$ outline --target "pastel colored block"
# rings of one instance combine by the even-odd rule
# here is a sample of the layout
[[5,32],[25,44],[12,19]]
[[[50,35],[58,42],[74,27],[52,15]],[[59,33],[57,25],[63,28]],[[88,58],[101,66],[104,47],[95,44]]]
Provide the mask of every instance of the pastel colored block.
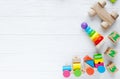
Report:
[[86,55],[83,59],[85,62],[89,60],[93,60],[90,56]]
[[114,58],[115,57],[117,53],[116,50],[115,50],[112,48],[108,47],[105,52],[106,55],[112,58]]
[[104,38],[105,37],[101,36],[94,42],[96,46],[97,45],[104,39]]
[[80,71],[81,67],[81,64],[79,63],[73,63],[73,70],[79,69]]
[[96,54],[94,54],[94,59],[101,59],[102,58],[102,54],[98,53]]
[[66,70],[67,70],[71,71],[72,69],[73,68],[69,65],[65,66],[63,66],[63,71]]
[[98,72],[103,73],[105,72],[105,67],[104,66],[100,66],[97,68]]
[[94,67],[94,61],[93,60],[89,60],[85,62],[92,67]]
[[93,41],[98,35],[97,31],[93,36],[92,36],[89,38]]
[[102,63],[104,62],[102,58],[100,59],[95,59],[94,62],[95,64]]
[[63,75],[66,79],[67,78],[70,76],[70,71],[69,70],[65,70],[64,72],[63,70]]
[[95,64],[95,67],[98,68],[100,66],[104,66],[104,63],[98,63],[100,64]]
[[108,37],[114,44],[118,42],[120,40],[120,36],[117,32],[113,31],[115,32],[110,33]]
[[118,70],[118,69],[115,65],[115,63],[114,65],[111,61],[107,66],[107,70],[111,73],[113,74],[117,72]]
[[94,30],[88,35],[91,37],[97,32]]

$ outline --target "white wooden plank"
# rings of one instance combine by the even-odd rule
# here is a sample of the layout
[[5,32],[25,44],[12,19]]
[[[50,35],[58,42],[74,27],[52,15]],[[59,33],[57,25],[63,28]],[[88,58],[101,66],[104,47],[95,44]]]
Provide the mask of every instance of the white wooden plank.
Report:
[[[16,18],[6,18],[2,17],[1,19],[0,17],[0,23],[1,21],[0,26],[1,26],[0,29],[0,34],[62,34],[60,33],[65,34],[76,34],[77,32],[77,35],[80,29],[79,18],[69,17],[48,17],[50,18],[46,17],[47,18],[43,17],[42,18],[34,17],[30,17],[32,18],[27,17],[23,18],[17,17],[19,18],[14,17]],[[76,30],[73,30],[74,29]]]
[[[1,10],[0,15],[1,17],[6,16],[4,17],[19,16],[43,16],[41,17],[46,16],[44,17],[49,16],[79,16],[81,13],[82,15],[87,12],[88,12],[88,10],[93,3],[96,3],[94,2],[98,0],[89,1],[87,0],[88,1],[84,0],[86,1],[72,0],[9,0],[11,1],[7,0],[0,0],[0,12]],[[119,2],[117,2],[115,7],[112,5],[110,5],[114,7],[114,10],[115,8],[118,12],[119,10]],[[110,3],[105,6],[109,8],[112,9],[111,7],[109,7]],[[85,8],[82,8],[83,7]]]
[[[84,2],[82,1],[78,3],[78,0],[74,1],[75,0],[19,0],[7,1],[2,0],[1,2],[0,0],[0,12],[1,10],[0,15],[3,16],[9,16],[7,17],[12,16],[43,16],[41,17],[46,16],[71,16],[71,15],[75,16],[79,16],[80,13],[79,13],[82,8],[81,9],[81,5],[83,5],[83,7],[87,7],[89,6],[84,4],[90,4],[88,3],[92,1],[86,1]],[[83,10],[88,10],[86,9],[85,9]]]

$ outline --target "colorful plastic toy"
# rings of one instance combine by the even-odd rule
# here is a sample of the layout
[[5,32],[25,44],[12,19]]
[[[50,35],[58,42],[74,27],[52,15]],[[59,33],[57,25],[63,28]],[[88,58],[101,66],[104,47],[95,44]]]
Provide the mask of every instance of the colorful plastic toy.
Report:
[[108,29],[115,21],[118,17],[119,16],[118,13],[114,12],[111,13],[111,14],[107,12],[104,8],[104,7],[106,4],[106,2],[104,1],[100,1],[98,2],[92,6],[89,12],[90,17],[91,16],[95,16],[97,14],[98,15],[101,20],[102,18],[103,23],[102,21],[101,25],[104,29]]
[[81,76],[82,72],[81,66],[80,59],[79,57],[75,57],[73,58],[73,62],[72,66],[74,75],[77,77]]
[[94,59],[95,67],[97,68],[98,72],[103,73],[105,72],[104,62],[103,61],[102,54],[98,53],[96,54],[94,54]]
[[114,58],[115,57],[117,53],[116,50],[112,49],[114,48],[108,47],[105,52],[106,55],[112,58]]
[[115,63],[114,65],[111,61],[107,66],[107,70],[111,73],[113,74],[117,72],[118,70],[118,69],[115,65]]
[[118,0],[108,0],[112,3],[114,3]]
[[109,34],[108,38],[115,44],[120,40],[120,36],[117,32],[113,31],[113,32]]
[[88,35],[95,45],[97,47],[101,46],[101,44],[103,44],[104,37],[100,34],[94,30],[89,26],[88,25],[86,22],[84,22],[81,24],[82,30],[83,28]]
[[70,65],[67,65],[63,66],[63,76],[67,78],[68,76],[69,78],[72,70],[72,67]]
[[88,55],[84,57],[84,61],[86,73],[89,75],[93,75],[94,73],[94,60],[90,57]]

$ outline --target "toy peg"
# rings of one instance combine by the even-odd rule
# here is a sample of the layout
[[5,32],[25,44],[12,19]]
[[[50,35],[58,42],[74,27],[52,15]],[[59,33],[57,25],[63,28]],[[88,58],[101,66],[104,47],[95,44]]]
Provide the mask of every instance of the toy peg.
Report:
[[71,71],[72,71],[72,67],[70,65],[66,65],[64,66],[63,67],[63,76],[66,78],[70,77]]
[[73,72],[76,77],[80,77],[82,75],[82,71],[81,67],[80,58],[78,57],[74,57],[73,60],[72,69],[73,67]]
[[96,31],[94,30],[89,26],[88,25],[86,22],[84,22],[81,24],[81,28],[87,33],[89,37],[97,48],[98,48],[102,45],[104,41],[103,42],[104,38],[104,37]]
[[94,54],[94,59],[95,67],[97,68],[98,72],[103,73],[105,72],[105,69],[103,59],[102,54],[98,53],[96,54]]

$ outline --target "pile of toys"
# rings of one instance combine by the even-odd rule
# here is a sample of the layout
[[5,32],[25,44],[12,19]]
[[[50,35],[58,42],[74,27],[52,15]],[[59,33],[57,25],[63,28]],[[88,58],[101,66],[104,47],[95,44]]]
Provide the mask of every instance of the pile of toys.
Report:
[[[65,65],[62,67],[63,75],[66,78],[70,77],[71,74],[73,74],[77,77],[79,77],[86,72],[88,75],[92,75],[96,72],[95,71],[96,68],[99,73],[103,73],[107,70],[106,69],[111,73],[114,73],[118,71],[118,69],[116,65],[112,62],[111,61],[106,65],[105,66],[103,56],[101,53],[98,53],[94,54],[93,58],[89,56],[88,55],[83,58],[84,62],[84,66],[81,65],[81,59],[78,57],[74,57],[72,60],[72,64],[70,65]],[[118,17],[119,16],[116,12],[112,12],[110,15],[104,8],[104,7],[106,4],[106,2],[105,1],[101,1],[92,6],[90,12],[89,10],[89,15],[92,16],[96,15],[96,14],[101,18],[103,22],[102,21],[101,25],[105,30],[109,28],[115,21]],[[105,37],[93,29],[85,22],[84,21],[81,25],[81,27],[87,34],[97,49],[99,50],[99,46],[100,48],[101,44],[102,46],[105,40]],[[119,32],[114,31],[112,32],[108,35],[108,40],[109,38],[111,42],[115,45],[120,39],[120,34],[117,33]],[[114,48],[110,47],[109,47],[104,51],[104,55],[105,55],[112,59],[116,56],[117,52]]]
[[101,53],[97,53],[95,54],[94,55],[92,59],[89,55],[88,57],[88,55],[83,58],[84,62],[84,67],[81,66],[80,58],[78,57],[74,57],[73,60],[72,65],[64,65],[63,68],[63,76],[66,78],[71,77],[69,76],[73,73],[75,77],[79,77],[86,72],[88,75],[92,75],[96,72],[95,71],[96,68],[99,73],[104,73],[107,67],[107,69],[108,71],[113,74],[114,73],[118,71],[118,69],[116,65],[112,62],[109,62],[107,66],[106,67],[106,68],[105,69],[104,61],[103,57]]

